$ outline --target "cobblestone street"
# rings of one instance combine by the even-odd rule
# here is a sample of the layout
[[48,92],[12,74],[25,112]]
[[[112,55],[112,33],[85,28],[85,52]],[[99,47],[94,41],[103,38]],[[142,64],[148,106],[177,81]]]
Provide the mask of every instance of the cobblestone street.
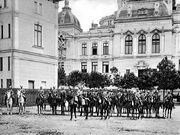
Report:
[[36,115],[36,107],[27,107],[25,115],[17,115],[17,108],[13,109],[14,114],[10,116],[11,115],[5,115],[5,110],[1,108],[1,113],[3,110],[3,115],[0,116],[0,130],[2,135],[11,134],[39,134],[54,134],[54,133],[62,135],[99,135],[115,135],[119,134],[124,135],[130,134],[137,135],[155,135],[153,134],[162,135],[176,135],[180,134],[180,128],[179,130],[180,120],[180,106],[176,106],[176,109],[173,110],[172,119],[164,119],[146,118],[135,120],[125,117],[112,117],[107,120],[102,120],[98,117],[91,117],[90,116],[88,120],[84,120],[84,117],[80,117],[78,116],[77,120],[70,121],[70,115],[63,116],[59,115],[53,116],[55,115],[50,115],[50,111],[46,112],[46,115]]

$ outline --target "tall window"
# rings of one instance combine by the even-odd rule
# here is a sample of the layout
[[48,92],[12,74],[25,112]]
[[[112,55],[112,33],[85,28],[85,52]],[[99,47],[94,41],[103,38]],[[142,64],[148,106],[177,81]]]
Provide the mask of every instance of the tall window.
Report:
[[125,54],[132,54],[132,50],[133,46],[132,47],[133,41],[133,39],[131,35],[127,35],[125,39]]
[[87,71],[87,62],[82,62],[81,65],[81,71],[84,73],[88,72]]
[[10,88],[11,84],[11,79],[7,79],[7,88]]
[[10,55],[8,58],[8,71],[10,71]]
[[38,24],[34,24],[34,45],[37,46],[42,47],[42,26]]
[[97,43],[93,43],[92,46],[92,55],[97,55]]
[[1,39],[3,39],[3,33],[4,35],[3,29],[3,25],[1,25]]
[[98,63],[96,62],[92,62],[92,70],[93,72],[97,72],[98,70]]
[[34,81],[32,80],[28,80],[28,83],[29,89],[34,89]]
[[103,55],[108,55],[109,53],[109,46],[108,42],[104,42],[106,43],[103,43]]
[[158,33],[155,33],[152,37],[152,53],[160,53],[160,37]]
[[1,88],[3,88],[3,79],[1,79]]
[[11,36],[11,26],[12,25],[8,24],[8,38],[12,37]]
[[4,0],[4,8],[8,7],[7,6],[7,0]]
[[87,55],[87,45],[88,44],[84,43],[82,45],[82,55]]
[[0,71],[3,71],[3,59],[4,58],[0,57]]
[[103,66],[102,64],[103,68],[103,71],[101,72],[105,73],[109,73],[109,62],[103,62]]
[[42,3],[38,3],[37,1],[34,1],[34,6],[35,10],[34,8],[35,12],[36,13],[42,15]]
[[34,7],[35,13],[38,13],[38,4],[35,0],[34,2]]
[[145,54],[146,52],[146,36],[143,34],[141,34],[138,39],[138,53],[141,54]]
[[39,3],[39,14],[42,15],[42,3]]

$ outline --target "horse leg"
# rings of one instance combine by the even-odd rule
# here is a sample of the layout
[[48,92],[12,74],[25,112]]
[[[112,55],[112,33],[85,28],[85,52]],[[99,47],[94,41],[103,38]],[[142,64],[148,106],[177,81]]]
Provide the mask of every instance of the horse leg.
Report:
[[172,109],[170,109],[170,118],[171,120]]
[[86,121],[88,118],[88,106],[86,104],[84,108],[85,116]]
[[10,106],[10,115],[12,115],[12,103]]
[[73,116],[73,105],[68,106],[70,107],[69,110],[70,108],[70,113],[71,117],[70,120],[72,120]]
[[37,113],[39,113],[38,110],[38,104],[37,107]]
[[169,116],[169,107],[167,110],[167,119]]
[[76,105],[74,105],[73,109],[74,107],[74,111],[75,119],[77,118],[76,115]]
[[102,112],[100,112],[101,116],[101,119],[103,119],[103,110],[102,107],[100,111]]
[[99,107],[96,107],[96,111],[98,117],[99,115]]

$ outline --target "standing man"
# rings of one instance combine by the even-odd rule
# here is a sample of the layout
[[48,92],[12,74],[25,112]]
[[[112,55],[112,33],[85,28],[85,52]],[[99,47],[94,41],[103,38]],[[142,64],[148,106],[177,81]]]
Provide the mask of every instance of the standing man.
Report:
[[76,115],[76,111],[78,100],[77,96],[75,92],[71,92],[70,99],[70,104],[69,102],[70,108],[71,118],[70,119],[71,121],[73,117],[73,113],[74,113],[75,119],[76,121],[77,116]]

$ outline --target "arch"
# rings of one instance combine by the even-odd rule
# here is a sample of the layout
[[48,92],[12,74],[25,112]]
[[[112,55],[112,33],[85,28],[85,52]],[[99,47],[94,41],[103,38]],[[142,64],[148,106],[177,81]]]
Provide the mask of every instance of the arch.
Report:
[[152,35],[152,53],[160,53],[160,35],[157,33],[156,33]]
[[146,52],[146,36],[143,34],[141,34],[138,39],[138,54],[145,54]]
[[131,35],[127,35],[125,39],[125,54],[132,54],[133,48],[133,39]]

